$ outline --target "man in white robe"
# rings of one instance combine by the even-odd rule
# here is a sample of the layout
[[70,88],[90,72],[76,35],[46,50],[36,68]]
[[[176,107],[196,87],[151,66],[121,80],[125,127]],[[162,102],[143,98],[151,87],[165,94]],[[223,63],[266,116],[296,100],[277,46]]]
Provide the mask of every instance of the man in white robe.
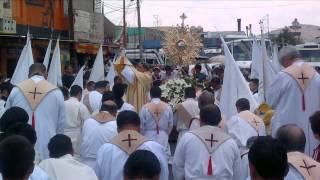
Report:
[[99,111],[101,104],[102,97],[103,93],[107,91],[108,89],[108,82],[106,81],[99,81],[95,83],[95,90],[92,91],[83,98],[83,102],[86,106],[90,113],[91,115],[94,111],[95,112]]
[[227,130],[231,137],[236,141],[239,148],[240,148],[241,154],[246,150],[247,140],[252,137],[255,136],[264,136],[266,135],[266,131],[264,123],[262,119],[254,114],[250,112],[250,103],[247,99],[243,98],[240,98],[236,103],[236,109],[237,107],[238,114],[232,117],[231,118],[226,124]]
[[192,179],[220,179],[237,180],[242,178],[241,162],[239,149],[235,141],[221,129],[217,127],[217,126],[221,120],[221,114],[219,108],[215,105],[209,105],[200,109],[200,115],[201,127],[186,133],[184,135],[180,140],[176,148],[173,161],[173,173],[175,180]]
[[15,106],[25,109],[29,116],[29,123],[35,128],[38,138],[35,148],[36,152],[38,152],[40,156],[40,159],[45,159],[49,157],[47,147],[47,145],[51,137],[58,133],[63,133],[65,124],[65,108],[64,103],[63,96],[60,90],[54,86],[44,79],[46,72],[45,66],[41,64],[32,64],[29,69],[29,79],[24,81],[12,90],[6,104],[6,109]]
[[79,101],[81,101],[82,93],[82,89],[81,87],[77,85],[73,85],[71,88],[70,92],[70,96],[69,100],[65,101],[66,115],[66,124],[64,132],[64,134],[70,137],[72,142],[75,153],[75,154],[79,155],[79,146],[81,143],[81,131],[83,124],[86,119],[90,117],[90,114],[88,110],[84,104]]
[[191,124],[193,118],[197,118],[199,114],[199,112],[198,101],[195,99],[196,97],[195,89],[192,87],[189,87],[185,88],[185,95],[184,93],[185,101],[183,102],[178,104],[174,113],[174,123],[176,126],[177,131],[179,132],[178,141],[179,141],[182,136],[188,131]]
[[166,103],[160,100],[161,96],[162,93],[160,88],[155,86],[150,89],[151,102],[143,106],[140,113],[141,123],[141,134],[151,139],[152,140],[157,142],[167,149],[167,153],[170,157],[171,155],[170,148],[168,140],[169,140],[169,135],[171,132],[173,125],[173,113],[171,107]]
[[132,111],[122,111],[117,117],[117,126],[119,134],[112,139],[110,143],[104,144],[98,151],[96,164],[94,169],[97,175],[100,180],[119,180],[123,179],[123,169],[124,165],[130,154],[139,149],[144,150],[148,150],[154,153],[158,159],[160,163],[161,169],[160,180],[167,180],[169,175],[167,158],[165,152],[164,148],[159,144],[146,138],[139,133],[140,129],[140,119],[137,113]]
[[116,104],[112,101],[105,101],[102,105],[99,113],[96,115],[86,120],[83,127],[82,132],[81,156],[81,161],[85,164],[93,168],[95,164],[96,160],[97,153],[100,147],[104,144],[111,141],[112,138],[118,134],[117,131],[116,118],[117,112],[117,108]]
[[285,179],[286,180],[294,180],[315,179],[319,179],[320,175],[320,164],[305,154],[304,153],[306,138],[304,133],[302,129],[297,126],[292,124],[288,124],[283,126],[279,128],[276,134],[276,138],[282,142],[286,146],[289,165],[289,171]]
[[274,117],[271,122],[272,130],[272,135],[274,135],[279,127],[286,124],[295,124],[302,128],[305,132],[307,141],[305,151],[306,154],[311,155],[313,150],[316,146],[316,141],[313,135],[308,118],[316,111],[320,109],[320,102],[319,104],[320,95],[319,91],[320,87],[320,75],[312,67],[305,63],[303,61],[299,52],[294,47],[291,46],[282,48],[279,54],[280,63],[286,68],[283,71],[278,73],[276,78],[268,89],[267,103],[275,110]]
[[42,161],[39,165],[49,176],[51,180],[98,180],[93,169],[77,161],[73,157],[73,152],[71,140],[67,135],[58,134],[51,139],[48,145],[48,148],[50,152],[50,158]]

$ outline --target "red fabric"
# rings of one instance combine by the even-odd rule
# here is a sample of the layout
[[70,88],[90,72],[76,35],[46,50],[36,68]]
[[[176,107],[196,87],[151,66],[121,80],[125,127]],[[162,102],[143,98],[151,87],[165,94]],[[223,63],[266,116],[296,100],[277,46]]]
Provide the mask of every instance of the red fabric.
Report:
[[314,148],[313,158],[314,160],[320,163],[320,146],[319,144],[315,150]]
[[159,127],[157,123],[156,128],[157,134],[159,134]]
[[32,127],[35,128],[35,115],[33,111],[32,116]]
[[212,168],[212,163],[211,156],[209,156],[208,167],[207,174],[208,176],[212,176],[213,175]]
[[305,97],[303,92],[302,97],[302,109],[304,112],[306,108],[305,105]]

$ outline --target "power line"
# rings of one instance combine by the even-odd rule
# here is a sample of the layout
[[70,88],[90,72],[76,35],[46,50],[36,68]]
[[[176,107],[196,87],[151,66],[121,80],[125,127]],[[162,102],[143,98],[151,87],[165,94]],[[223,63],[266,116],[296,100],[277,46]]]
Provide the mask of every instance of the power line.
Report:
[[284,7],[289,6],[300,5],[302,4],[293,4],[277,5],[261,6],[250,6],[234,7],[207,7],[201,6],[203,7],[197,6],[186,6],[174,5],[162,4],[158,4],[152,3],[145,1],[146,4],[156,6],[173,7],[187,8],[194,9],[213,9],[218,10],[235,9],[254,9],[259,8],[276,7]]

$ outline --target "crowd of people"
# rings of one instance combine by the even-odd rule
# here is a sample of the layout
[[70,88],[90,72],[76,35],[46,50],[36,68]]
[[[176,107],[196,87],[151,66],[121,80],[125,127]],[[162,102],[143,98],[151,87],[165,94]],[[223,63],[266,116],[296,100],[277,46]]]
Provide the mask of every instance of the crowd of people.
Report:
[[[215,66],[209,73],[205,74],[200,63],[190,70],[190,75],[197,83],[193,86],[184,88],[184,101],[172,108],[162,97],[162,90],[159,86],[168,80],[176,78],[179,74],[177,69],[168,66],[152,68],[152,83],[148,92],[149,100],[140,107],[130,103],[127,91],[133,87],[120,75],[115,77],[111,87],[108,81],[85,81],[85,88],[72,84],[72,70],[67,66],[64,81],[65,88],[57,88],[46,81],[46,68],[41,64],[34,64],[29,67],[29,79],[14,87],[7,82],[1,83],[0,154],[0,178],[7,180],[42,180],[46,179],[57,180],[79,180],[158,179],[162,180],[173,179],[179,180],[188,179],[224,179],[228,180],[265,179],[285,180],[320,179],[320,170],[320,111],[319,98],[320,76],[313,68],[303,63],[299,54],[293,47],[287,47],[280,51],[280,63],[286,68],[277,75],[276,81],[272,84],[266,101],[273,116],[269,117],[264,103],[252,113],[248,98],[239,98],[235,104],[230,104],[230,108],[236,107],[237,114],[228,119],[220,110],[219,105],[224,69],[222,65]],[[253,78],[247,83],[254,96],[258,95],[259,80]],[[173,130],[178,132],[176,143],[172,143],[171,138]],[[184,73],[189,75],[189,70],[184,69]]]

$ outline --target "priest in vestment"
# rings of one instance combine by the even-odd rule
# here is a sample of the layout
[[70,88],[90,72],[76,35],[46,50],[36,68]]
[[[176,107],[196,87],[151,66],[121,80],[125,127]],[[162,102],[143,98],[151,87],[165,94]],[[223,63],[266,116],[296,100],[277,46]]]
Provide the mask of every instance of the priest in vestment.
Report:
[[209,105],[200,109],[200,115],[201,127],[186,133],[184,135],[180,140],[176,148],[173,161],[173,173],[175,180],[192,179],[220,179],[237,180],[242,178],[242,173],[240,156],[240,152],[235,141],[221,129],[217,127],[221,119],[221,114],[219,108],[215,105]]
[[138,64],[135,68],[132,64],[124,55],[122,55],[115,61],[114,65],[116,73],[121,77],[128,83],[128,87],[126,97],[128,103],[134,106],[136,111],[140,112],[142,106],[148,102],[149,101],[149,97],[148,95],[151,87],[152,81],[152,77],[150,73],[146,71],[145,70],[141,64]]
[[162,92],[161,88],[156,86],[155,86],[150,89],[151,102],[144,105],[141,110],[140,114],[141,122],[141,134],[142,134],[152,140],[157,142],[167,149],[166,150],[169,157],[170,156],[171,156],[170,148],[168,140],[169,140],[169,135],[171,132],[173,125],[173,113],[171,107],[166,103],[160,100]]
[[160,180],[168,180],[169,175],[167,158],[165,153],[165,149],[160,144],[150,140],[144,136],[139,133],[140,129],[140,120],[139,116],[136,112],[130,111],[124,111],[119,113],[117,117],[117,125],[119,134],[112,139],[111,142],[104,144],[99,150],[97,156],[96,164],[94,168],[99,180],[123,180],[123,169],[124,165],[130,154],[139,149],[151,151],[158,158],[161,167]]
[[246,147],[248,139],[255,136],[264,136],[266,135],[266,131],[264,123],[262,119],[254,114],[250,112],[250,103],[247,99],[243,98],[241,98],[236,102],[236,106],[238,113],[238,114],[232,117],[231,118],[226,124],[227,130],[231,137],[236,141],[241,152],[242,154],[242,151],[247,149]]
[[66,102],[65,100],[66,116],[66,124],[64,132],[64,134],[70,137],[75,151],[75,154],[79,155],[80,153],[81,134],[81,130],[85,120],[90,117],[90,114],[88,110],[84,104],[80,102],[82,97],[82,89],[81,87],[77,85],[73,85],[71,88],[70,93],[70,97]]
[[271,122],[272,130],[272,135],[275,135],[277,129],[283,125],[290,124],[296,124],[305,131],[307,141],[305,149],[305,154],[312,155],[313,151],[316,147],[316,141],[313,135],[308,118],[316,111],[320,109],[320,102],[319,104],[320,95],[319,91],[320,87],[320,75],[309,65],[302,60],[299,52],[292,46],[282,48],[279,54],[279,61],[285,68],[283,71],[278,73],[276,78],[269,88],[267,97],[267,102],[274,110],[275,108],[274,118]]
[[185,101],[183,102],[178,104],[175,109],[174,116],[174,121],[176,125],[176,128],[179,133],[178,140],[179,141],[184,134],[188,131],[191,124],[193,118],[197,118],[199,114],[199,112],[198,101],[194,98],[196,98],[196,93],[194,88],[192,87],[188,87],[186,88],[185,89],[184,95]]
[[48,145],[48,148],[50,152],[50,158],[43,160],[39,165],[49,176],[51,180],[98,180],[93,169],[77,161],[73,156],[73,150],[71,140],[67,135],[58,134],[51,139]]
[[96,160],[97,153],[100,147],[104,144],[111,141],[112,138],[118,134],[116,122],[117,108],[116,104],[112,101],[109,100],[104,102],[100,108],[100,112],[92,117],[87,119],[84,123],[82,131],[81,155],[81,161],[85,164],[93,168],[95,164]]
[[285,180],[311,180],[319,179],[320,175],[320,164],[304,153],[305,145],[306,141],[306,137],[302,129],[297,126],[292,124],[288,124],[283,126],[279,128],[276,134],[276,138],[280,141],[286,146],[289,166],[289,171],[286,177],[285,176]]
[[29,71],[29,79],[26,80],[19,84],[13,89],[8,98],[6,106],[6,109],[9,109],[10,107],[17,106],[25,109],[29,116],[29,123],[35,128],[38,138],[35,147],[36,152],[40,154],[40,159],[45,159],[49,157],[47,146],[50,139],[52,137],[56,134],[63,133],[65,124],[65,109],[63,96],[60,90],[56,87],[45,80],[46,69],[44,65],[36,63],[30,66]]

